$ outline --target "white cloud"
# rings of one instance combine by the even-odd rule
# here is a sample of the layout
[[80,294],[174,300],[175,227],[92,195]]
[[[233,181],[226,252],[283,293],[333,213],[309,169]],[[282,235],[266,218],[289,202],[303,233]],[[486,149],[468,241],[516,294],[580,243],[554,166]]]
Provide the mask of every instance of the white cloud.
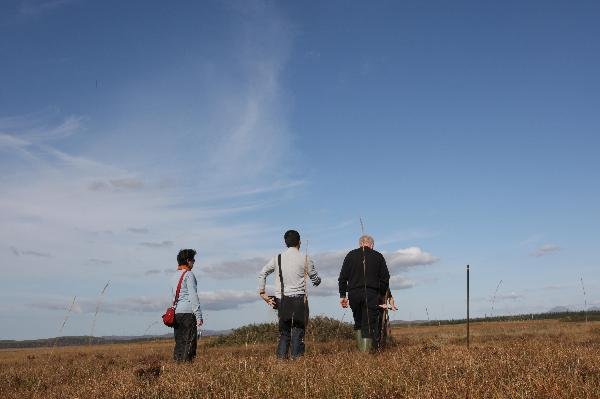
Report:
[[404,249],[400,249],[394,252],[385,254],[389,268],[392,269],[400,269],[414,266],[425,265],[430,265],[438,261],[440,259],[425,251],[418,247],[409,247]]
[[[318,287],[314,287],[309,282],[307,283],[309,296],[319,296],[317,297],[335,296],[339,296],[339,289],[337,276],[328,276],[322,278],[322,282]],[[412,280],[404,276],[398,275],[392,275],[389,280],[390,290],[396,290],[412,288],[415,284]]]
[[555,244],[544,244],[536,249],[531,255],[537,257],[539,257],[547,255],[561,250],[561,247]]
[[389,286],[390,284],[390,290],[394,291],[392,290],[406,289],[414,287],[415,283],[410,279],[406,277],[399,275],[395,275],[390,277]]
[[[256,256],[258,257],[228,261],[219,262],[202,268],[202,273],[209,277],[217,279],[228,279],[252,276],[256,276],[262,267],[267,263],[270,258],[265,256]],[[424,251],[417,247],[410,247],[405,249],[400,249],[391,253],[383,252],[391,275],[400,268],[400,270],[414,266],[430,265],[436,262],[438,258]],[[337,279],[347,252],[345,251],[326,251],[310,255],[320,275],[326,277],[334,277]]]
[[242,305],[262,300],[258,295],[257,291],[244,291],[222,290],[217,291],[205,292],[200,292],[199,296],[203,309],[212,310],[221,310],[238,308]]
[[256,277],[263,266],[268,262],[268,258],[262,257],[255,257],[253,258],[219,262],[217,263],[208,265],[201,268],[201,273],[211,278],[218,279],[225,279],[249,277],[250,276]]
[[328,251],[326,252],[317,253],[311,256],[319,273],[325,276],[333,276],[337,279],[339,274],[345,257],[347,253],[346,251]]

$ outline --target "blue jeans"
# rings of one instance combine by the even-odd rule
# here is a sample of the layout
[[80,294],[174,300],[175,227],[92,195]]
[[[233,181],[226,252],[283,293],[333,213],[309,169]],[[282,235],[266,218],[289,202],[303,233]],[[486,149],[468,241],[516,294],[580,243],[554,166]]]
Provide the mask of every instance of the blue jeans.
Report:
[[281,359],[287,359],[290,351],[293,359],[297,358],[303,355],[305,351],[304,337],[305,333],[305,325],[308,318],[308,305],[304,303],[304,295],[298,295],[300,296],[286,297],[283,301],[279,301],[278,307],[279,311],[279,341],[277,349],[277,357]]

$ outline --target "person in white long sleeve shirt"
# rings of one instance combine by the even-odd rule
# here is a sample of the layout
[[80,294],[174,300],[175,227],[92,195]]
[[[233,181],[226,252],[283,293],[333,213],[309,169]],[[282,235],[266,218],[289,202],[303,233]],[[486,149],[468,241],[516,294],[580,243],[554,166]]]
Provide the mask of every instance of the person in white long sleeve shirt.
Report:
[[178,265],[177,271],[173,276],[171,282],[171,297],[175,298],[177,287],[181,281],[180,289],[178,299],[175,306],[175,317],[174,332],[175,344],[173,357],[175,361],[180,362],[184,361],[191,362],[196,357],[197,338],[197,330],[203,323],[203,318],[197,291],[197,281],[192,269],[194,267],[196,251],[192,249],[184,249],[179,252],[177,257]]
[[[314,286],[318,286],[321,280],[313,262],[308,256],[300,253],[300,234],[294,230],[289,230],[284,235],[284,240],[288,249],[277,256],[273,257],[262,269],[258,276],[259,294],[267,304],[278,309],[280,337],[276,355],[282,359],[287,358],[291,346],[291,358],[297,358],[305,352],[304,335],[309,312],[306,296],[306,275],[310,278]],[[268,296],[265,291],[266,280],[267,276],[275,271],[275,299]],[[281,284],[283,281],[283,298]]]

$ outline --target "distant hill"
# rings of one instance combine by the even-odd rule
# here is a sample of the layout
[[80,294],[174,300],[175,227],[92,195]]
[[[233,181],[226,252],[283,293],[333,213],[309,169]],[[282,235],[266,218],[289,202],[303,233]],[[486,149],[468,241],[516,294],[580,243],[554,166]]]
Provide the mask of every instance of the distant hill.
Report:
[[[600,309],[590,309],[586,312],[582,311],[561,311],[568,308],[559,306],[552,308],[549,312],[535,314],[531,313],[505,316],[483,317],[471,318],[471,322],[513,321],[530,320],[537,320],[554,319],[566,322],[578,322],[586,320],[591,321],[600,321]],[[410,325],[428,325],[451,324],[459,324],[466,323],[466,319],[450,319],[448,320],[432,320],[428,321],[420,320],[413,321],[395,320],[391,320],[390,323],[395,326]]]
[[545,312],[548,313],[560,313],[571,312],[569,311],[571,310],[564,306],[556,306]]
[[[44,347],[88,345],[90,344],[97,345],[130,342],[132,343],[158,340],[173,339],[173,333],[168,334],[160,335],[126,336],[105,336],[101,337],[81,336],[64,336],[52,338],[29,340],[0,340],[0,349],[19,348],[27,348]],[[231,330],[202,330],[202,336],[217,336],[229,334]]]

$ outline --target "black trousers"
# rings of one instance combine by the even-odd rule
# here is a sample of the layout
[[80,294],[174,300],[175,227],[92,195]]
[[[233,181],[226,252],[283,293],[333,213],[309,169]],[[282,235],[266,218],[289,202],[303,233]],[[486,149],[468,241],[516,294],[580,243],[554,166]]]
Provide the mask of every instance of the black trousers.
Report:
[[289,297],[286,296],[283,301],[279,299],[277,300],[278,304],[279,330],[280,335],[277,350],[277,358],[284,359],[289,357],[289,352],[291,352],[291,357],[295,359],[303,355],[305,351],[304,336],[309,314],[308,304],[304,302],[304,295]]
[[174,332],[175,344],[173,357],[175,361],[180,362],[186,361],[189,362],[193,361],[196,355],[197,343],[197,323],[195,314],[191,313],[175,313],[175,319]]
[[379,294],[377,290],[368,288],[360,288],[349,291],[348,296],[350,307],[353,313],[354,323],[354,330],[360,329],[363,338],[372,338],[376,347],[379,345],[380,337],[380,321]]

